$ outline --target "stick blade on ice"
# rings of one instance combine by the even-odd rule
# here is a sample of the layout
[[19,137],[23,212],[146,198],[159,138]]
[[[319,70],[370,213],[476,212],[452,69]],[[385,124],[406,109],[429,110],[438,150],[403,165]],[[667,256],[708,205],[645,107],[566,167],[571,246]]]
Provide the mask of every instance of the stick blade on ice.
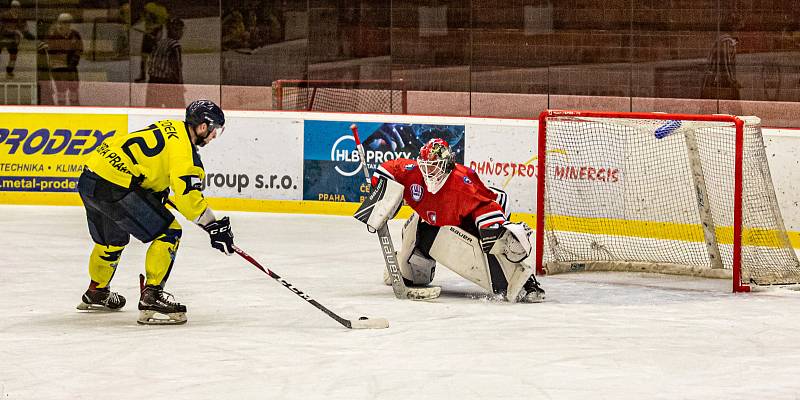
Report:
[[352,329],[384,329],[389,327],[389,323],[387,319],[383,318],[368,318],[366,319],[359,319],[350,321]]

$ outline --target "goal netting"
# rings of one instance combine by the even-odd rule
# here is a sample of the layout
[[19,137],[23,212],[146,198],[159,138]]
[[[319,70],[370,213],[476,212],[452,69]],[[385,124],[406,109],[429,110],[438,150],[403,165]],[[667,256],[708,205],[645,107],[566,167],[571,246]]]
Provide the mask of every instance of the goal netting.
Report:
[[644,271],[732,278],[734,291],[748,291],[750,285],[800,284],[800,265],[788,238],[775,195],[758,118],[715,115],[691,115],[648,113],[610,113],[549,110],[540,115],[538,159],[537,250],[537,269],[542,273],[588,270]]
[[407,97],[404,89],[402,80],[278,80],[273,82],[273,110],[287,110],[333,112],[372,113],[384,113],[405,114]]

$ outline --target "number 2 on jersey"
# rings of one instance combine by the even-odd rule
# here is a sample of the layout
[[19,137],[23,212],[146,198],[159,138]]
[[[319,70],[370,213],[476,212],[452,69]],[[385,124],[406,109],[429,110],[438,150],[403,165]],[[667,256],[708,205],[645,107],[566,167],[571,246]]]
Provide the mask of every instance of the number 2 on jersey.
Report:
[[[150,126],[156,139],[156,143],[153,147],[149,147],[145,140],[142,136],[135,136],[126,141],[121,147],[124,153],[131,159],[134,164],[138,164],[138,162],[131,151],[131,147],[135,145],[139,147],[139,152],[147,157],[153,157],[159,154],[165,148],[165,140],[163,134],[160,129],[156,128],[154,124]],[[147,132],[147,130],[134,132],[132,133],[143,132]]]

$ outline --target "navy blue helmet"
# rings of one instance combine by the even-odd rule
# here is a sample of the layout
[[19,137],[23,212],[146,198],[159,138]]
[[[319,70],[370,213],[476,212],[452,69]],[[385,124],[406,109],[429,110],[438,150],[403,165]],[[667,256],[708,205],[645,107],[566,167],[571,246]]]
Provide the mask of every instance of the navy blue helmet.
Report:
[[209,100],[196,100],[189,104],[186,109],[185,121],[190,125],[195,127],[203,123],[209,124],[209,132],[214,130],[212,128],[219,128],[224,126],[225,122],[224,114],[221,108],[213,102]]

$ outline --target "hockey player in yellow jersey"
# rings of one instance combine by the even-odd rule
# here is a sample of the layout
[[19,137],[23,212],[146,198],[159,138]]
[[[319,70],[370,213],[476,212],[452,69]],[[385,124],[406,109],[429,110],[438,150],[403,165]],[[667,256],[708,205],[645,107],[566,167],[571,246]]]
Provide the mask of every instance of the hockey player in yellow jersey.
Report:
[[223,110],[210,100],[196,100],[187,107],[185,120],[162,120],[140,130],[106,139],[89,157],[78,184],[78,190],[86,211],[90,234],[95,244],[89,260],[90,285],[78,306],[80,310],[119,310],[127,303],[124,297],[110,290],[110,285],[122,252],[132,236],[145,243],[150,243],[145,260],[146,279],[141,284],[138,322],[142,324],[178,324],[186,322],[186,307],[174,301],[173,296],[163,290],[173,265],[180,242],[182,230],[172,213],[166,207],[166,203],[208,232],[213,247],[229,255],[233,254],[233,237],[228,216],[217,220],[201,191],[205,173],[197,150],[223,133],[225,120]]

